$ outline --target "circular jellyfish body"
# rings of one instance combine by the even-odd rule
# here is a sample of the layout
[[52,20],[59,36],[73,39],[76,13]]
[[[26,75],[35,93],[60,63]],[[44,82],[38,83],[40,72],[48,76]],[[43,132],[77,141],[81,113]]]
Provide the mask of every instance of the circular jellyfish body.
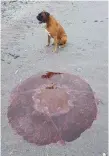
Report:
[[65,73],[60,73],[48,72],[44,74],[43,73],[33,76],[27,79],[14,89],[11,94],[10,106],[8,108],[8,112],[7,114],[9,122],[13,129],[26,140],[31,143],[35,143],[37,145],[46,145],[51,143],[55,143],[61,140],[68,142],[70,142],[78,138],[81,134],[83,132],[91,126],[96,117],[97,109],[95,100],[93,92],[89,84],[77,76],[71,74]]

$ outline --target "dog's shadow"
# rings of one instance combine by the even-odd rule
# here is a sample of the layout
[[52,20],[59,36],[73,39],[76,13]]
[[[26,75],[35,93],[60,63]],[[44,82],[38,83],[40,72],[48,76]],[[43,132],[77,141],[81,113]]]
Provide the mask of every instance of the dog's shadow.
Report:
[[57,50],[56,51],[56,52],[53,51],[53,49],[54,45],[50,44],[52,45],[46,46],[44,48],[46,53],[58,53],[65,51],[66,51],[67,48],[68,50],[68,45],[67,45],[64,47],[58,46]]
[[53,52],[54,45],[50,44],[49,46],[44,45],[43,48],[40,49],[39,52],[44,55],[50,55],[48,54],[53,55],[61,53],[65,53],[64,52],[66,53],[67,52],[68,54],[69,50],[70,52],[73,46],[73,44],[71,43],[67,43],[65,47],[61,47],[61,46],[57,48],[56,52]]

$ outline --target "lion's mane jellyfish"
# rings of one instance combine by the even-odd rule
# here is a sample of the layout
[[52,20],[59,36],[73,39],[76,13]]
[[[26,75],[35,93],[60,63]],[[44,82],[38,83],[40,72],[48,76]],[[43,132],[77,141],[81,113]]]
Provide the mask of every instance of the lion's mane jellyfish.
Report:
[[63,73],[47,72],[46,74],[42,73],[31,77],[27,79],[20,84],[12,91],[10,99],[10,105],[8,108],[8,112],[7,116],[10,124],[15,131],[26,140],[31,143],[38,145],[47,145],[51,143],[56,143],[59,141],[70,142],[78,138],[81,134],[83,132],[91,126],[96,117],[97,109],[94,94],[89,84],[77,76],[67,73]]

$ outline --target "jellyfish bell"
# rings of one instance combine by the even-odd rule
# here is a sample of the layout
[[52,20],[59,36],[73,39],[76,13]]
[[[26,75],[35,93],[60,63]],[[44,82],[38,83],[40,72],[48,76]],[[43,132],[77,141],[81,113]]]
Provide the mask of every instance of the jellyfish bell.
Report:
[[13,129],[26,140],[31,143],[38,145],[47,145],[51,143],[56,143],[59,141],[64,142],[70,142],[78,138],[84,131],[90,127],[95,119],[97,113],[97,109],[94,95],[92,90],[88,83],[83,80],[77,76],[66,73],[62,73],[49,72],[45,73],[41,73],[37,75],[31,77],[27,79],[14,89],[11,95],[10,105],[8,108],[8,112],[7,117],[8,115],[9,122]]

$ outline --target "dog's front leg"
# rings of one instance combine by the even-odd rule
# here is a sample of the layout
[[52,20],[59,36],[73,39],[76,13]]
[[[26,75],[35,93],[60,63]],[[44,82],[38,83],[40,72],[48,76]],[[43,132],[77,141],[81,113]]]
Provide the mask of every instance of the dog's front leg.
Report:
[[51,45],[50,44],[50,40],[51,38],[48,34],[48,42],[47,46]]
[[57,41],[57,36],[55,36],[54,39],[54,47],[53,52],[56,52],[58,44]]

